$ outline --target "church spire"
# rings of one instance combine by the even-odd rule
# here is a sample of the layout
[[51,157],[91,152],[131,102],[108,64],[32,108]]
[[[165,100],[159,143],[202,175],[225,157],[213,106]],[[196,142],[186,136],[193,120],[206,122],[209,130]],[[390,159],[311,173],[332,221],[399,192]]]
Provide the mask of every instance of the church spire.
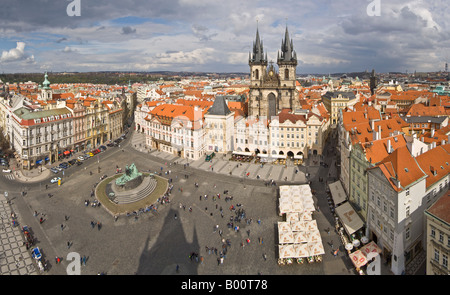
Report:
[[250,53],[249,62],[256,63],[266,63],[267,61],[264,56],[263,42],[261,40],[259,33],[259,29],[257,26],[256,38],[254,42],[253,43],[253,52],[251,55]]
[[289,62],[295,62],[296,60],[296,53],[293,48],[293,41],[291,38],[290,40],[287,24],[286,27],[284,39],[282,39],[281,50],[280,58],[279,59],[280,61]]

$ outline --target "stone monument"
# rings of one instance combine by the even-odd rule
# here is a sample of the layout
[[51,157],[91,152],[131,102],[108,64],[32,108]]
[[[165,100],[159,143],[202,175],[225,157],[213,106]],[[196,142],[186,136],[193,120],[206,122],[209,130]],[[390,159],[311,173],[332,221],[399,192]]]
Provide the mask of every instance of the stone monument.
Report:
[[114,188],[118,191],[122,191],[131,190],[136,188],[141,184],[143,180],[143,176],[142,173],[138,172],[138,171],[134,163],[129,166],[126,166],[125,171],[125,173],[120,177],[116,179]]

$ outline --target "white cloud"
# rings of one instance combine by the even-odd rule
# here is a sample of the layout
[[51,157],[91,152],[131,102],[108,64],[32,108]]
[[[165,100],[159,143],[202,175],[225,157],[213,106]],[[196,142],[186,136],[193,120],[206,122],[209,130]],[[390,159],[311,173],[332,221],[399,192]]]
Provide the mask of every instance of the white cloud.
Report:
[[21,61],[25,60],[27,62],[34,62],[34,55],[28,56],[25,52],[25,46],[26,46],[25,42],[17,42],[16,48],[11,49],[8,51],[3,51],[1,56],[0,58],[0,62],[8,62]]
[[188,52],[180,51],[160,53],[155,56],[156,62],[160,64],[189,64],[193,65],[198,64],[203,64],[212,59],[211,55],[215,50],[212,48],[202,48],[200,49],[196,49],[192,51]]

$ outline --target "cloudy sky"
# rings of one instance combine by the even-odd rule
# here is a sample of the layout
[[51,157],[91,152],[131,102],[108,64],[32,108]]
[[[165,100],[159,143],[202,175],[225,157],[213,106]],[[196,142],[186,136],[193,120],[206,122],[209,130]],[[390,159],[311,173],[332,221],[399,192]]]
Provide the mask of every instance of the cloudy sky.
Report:
[[[378,72],[401,71],[442,71],[446,61],[450,62],[450,0],[415,1],[377,0],[229,0],[225,1],[207,0],[0,0],[0,72],[89,71],[111,70],[124,71],[157,71],[161,70],[182,71],[249,72],[248,55],[255,37],[257,24],[269,60],[275,61],[287,24],[299,62],[296,73],[327,73],[371,70],[373,68]],[[69,16],[78,11],[80,15]]]

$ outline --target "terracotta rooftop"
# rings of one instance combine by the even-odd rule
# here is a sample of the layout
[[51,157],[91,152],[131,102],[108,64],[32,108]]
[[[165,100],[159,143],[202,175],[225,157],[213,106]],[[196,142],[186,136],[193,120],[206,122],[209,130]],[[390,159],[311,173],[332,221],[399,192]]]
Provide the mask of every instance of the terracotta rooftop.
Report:
[[446,190],[448,192],[441,197],[432,205],[425,211],[432,215],[447,223],[448,224],[450,224],[450,190]]

